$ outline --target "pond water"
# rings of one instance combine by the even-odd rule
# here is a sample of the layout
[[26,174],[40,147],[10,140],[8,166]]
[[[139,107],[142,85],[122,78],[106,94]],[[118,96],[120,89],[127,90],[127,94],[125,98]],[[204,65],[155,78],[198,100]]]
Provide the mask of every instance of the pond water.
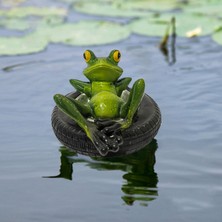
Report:
[[[88,157],[67,152],[56,139],[51,127],[51,113],[54,106],[53,95],[57,93],[65,94],[74,90],[67,80],[74,78],[85,80],[82,71],[86,65],[81,55],[87,47],[70,47],[62,45],[50,45],[46,51],[32,55],[20,56],[0,57],[0,97],[1,101],[0,122],[0,142],[1,146],[0,165],[0,215],[1,221],[48,221],[163,221],[192,221],[199,222],[208,221],[219,222],[222,218],[222,142],[221,138],[222,126],[221,110],[222,110],[221,90],[222,80],[221,65],[222,47],[213,42],[210,37],[206,37],[190,39],[177,38],[176,45],[176,63],[171,66],[157,46],[160,39],[143,37],[134,35],[124,41],[110,45],[89,47],[99,56],[108,55],[113,48],[119,49],[123,55],[120,65],[124,70],[123,77],[131,76],[134,81],[139,78],[144,78],[146,83],[146,93],[155,99],[161,109],[163,122],[158,134],[153,142],[140,152],[123,158],[104,160],[96,160]],[[173,56],[169,55],[170,61]]]

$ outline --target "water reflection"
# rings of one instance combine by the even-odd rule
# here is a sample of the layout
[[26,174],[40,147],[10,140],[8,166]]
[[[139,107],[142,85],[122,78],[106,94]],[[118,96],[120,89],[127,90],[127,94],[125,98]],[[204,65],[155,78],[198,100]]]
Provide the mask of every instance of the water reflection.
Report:
[[[162,40],[160,44],[160,50],[164,56],[166,61],[169,65],[172,65],[176,63],[176,21],[175,17],[173,17],[167,28],[166,33]],[[169,36],[170,38],[171,42],[169,44]],[[169,35],[171,30],[172,28],[171,35]]]
[[133,205],[136,200],[142,205],[147,206],[149,201],[155,200],[158,195],[157,182],[158,184],[158,177],[154,170],[155,160],[155,153],[157,149],[157,141],[153,140],[150,144],[140,151],[134,154],[129,155],[125,157],[110,158],[106,159],[102,158],[82,158],[72,151],[71,151],[64,147],[60,148],[61,155],[60,160],[61,162],[59,175],[50,177],[51,178],[63,178],[68,179],[72,181],[73,167],[75,167],[75,163],[86,163],[90,168],[98,170],[120,170],[125,172],[123,177],[125,181],[121,189],[123,192],[122,198],[127,205]]
[[161,46],[160,50],[164,56],[165,58],[165,60],[170,66],[175,64],[176,62],[176,46],[175,48],[176,37],[173,37],[171,38],[175,40],[172,40],[172,44],[168,46],[162,47]]

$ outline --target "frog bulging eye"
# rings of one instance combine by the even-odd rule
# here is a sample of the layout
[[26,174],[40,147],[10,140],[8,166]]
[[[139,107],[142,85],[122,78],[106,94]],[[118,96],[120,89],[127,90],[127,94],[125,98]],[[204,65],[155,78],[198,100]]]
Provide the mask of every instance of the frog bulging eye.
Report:
[[89,50],[86,50],[83,54],[83,56],[86,62],[90,62],[89,61],[91,58],[91,54]]
[[113,58],[115,62],[119,62],[121,57],[121,54],[119,50],[116,50],[113,54]]

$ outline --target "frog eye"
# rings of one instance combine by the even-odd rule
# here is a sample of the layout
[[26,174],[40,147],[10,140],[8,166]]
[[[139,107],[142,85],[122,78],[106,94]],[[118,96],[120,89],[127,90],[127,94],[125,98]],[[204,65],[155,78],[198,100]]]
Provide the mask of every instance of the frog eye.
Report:
[[121,57],[121,54],[119,50],[116,50],[113,54],[113,58],[115,62],[119,62]]
[[91,58],[91,54],[89,50],[86,50],[83,54],[83,56],[86,62],[90,62],[89,61]]

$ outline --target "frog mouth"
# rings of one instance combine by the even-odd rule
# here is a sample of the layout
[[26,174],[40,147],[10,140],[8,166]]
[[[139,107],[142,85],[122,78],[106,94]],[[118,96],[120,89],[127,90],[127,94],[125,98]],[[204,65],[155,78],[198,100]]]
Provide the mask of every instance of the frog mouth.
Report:
[[116,66],[112,66],[104,64],[98,64],[94,66],[89,68],[90,69],[85,69],[84,74],[86,75],[90,75],[96,73],[115,73],[119,75],[121,75],[123,71],[122,68]]

